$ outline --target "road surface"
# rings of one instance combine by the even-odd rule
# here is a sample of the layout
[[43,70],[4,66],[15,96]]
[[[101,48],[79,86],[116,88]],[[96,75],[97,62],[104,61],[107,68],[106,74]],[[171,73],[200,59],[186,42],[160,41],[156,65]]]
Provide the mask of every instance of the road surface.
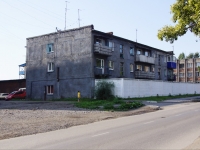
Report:
[[195,141],[200,135],[200,103],[182,103],[175,105],[165,106],[163,110],[158,111],[140,115],[125,117],[97,122],[90,124],[73,127],[66,129],[33,135],[3,140],[0,141],[0,149],[155,149],[167,149],[165,150],[174,149],[182,149],[186,147]]

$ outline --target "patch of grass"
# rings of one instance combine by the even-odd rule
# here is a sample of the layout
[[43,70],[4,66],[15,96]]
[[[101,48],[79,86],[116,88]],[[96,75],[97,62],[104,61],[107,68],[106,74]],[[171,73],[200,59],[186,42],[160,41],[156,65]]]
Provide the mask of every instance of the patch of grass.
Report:
[[167,96],[156,96],[146,97],[132,98],[127,98],[127,100],[141,100],[156,101],[161,101],[170,99],[181,98],[191,97],[196,96],[200,96],[200,94],[188,94],[180,95],[182,94],[176,95],[171,95],[171,94]]

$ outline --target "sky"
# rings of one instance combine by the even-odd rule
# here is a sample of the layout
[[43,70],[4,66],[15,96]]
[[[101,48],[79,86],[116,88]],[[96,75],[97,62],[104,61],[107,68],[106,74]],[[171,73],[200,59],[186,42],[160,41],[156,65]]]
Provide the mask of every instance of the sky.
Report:
[[171,51],[174,50],[175,56],[178,57],[180,53],[184,52],[186,56],[190,53],[200,52],[199,49],[200,42],[198,37],[189,32],[185,35],[178,38],[178,40],[171,44],[169,42],[161,41],[156,37],[159,29],[166,25],[174,25],[171,19],[173,14],[170,14],[170,6],[177,1],[175,0],[101,0],[67,0],[68,2],[64,0],[0,0],[0,80],[6,80],[19,79],[19,65],[26,62],[26,38],[51,33],[56,31],[56,27],[61,30],[64,30],[65,26],[65,11],[67,7],[66,20],[66,29],[79,28],[78,15],[78,10],[79,8],[80,20],[80,26],[94,25],[94,29],[104,32],[112,32],[117,36],[125,38],[136,42],[136,29],[137,31],[137,42],[156,48],[167,51]]

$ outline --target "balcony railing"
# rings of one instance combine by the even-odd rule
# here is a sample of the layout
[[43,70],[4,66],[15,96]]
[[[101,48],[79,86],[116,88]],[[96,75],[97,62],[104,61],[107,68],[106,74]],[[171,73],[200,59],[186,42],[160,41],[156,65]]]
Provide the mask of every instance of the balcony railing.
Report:
[[176,76],[174,75],[167,75],[167,80],[170,81],[176,81]]
[[108,69],[110,68],[99,68],[95,66],[94,69],[94,73],[96,77],[107,77],[111,75],[111,70]]
[[155,73],[153,72],[137,71],[135,71],[135,78],[148,79],[155,79]]
[[143,55],[136,55],[136,61],[139,62],[145,62],[146,63],[155,64],[155,58],[153,57],[151,57]]
[[104,46],[101,44],[94,44],[94,52],[100,54],[110,56],[112,55],[112,48],[108,47],[109,46]]

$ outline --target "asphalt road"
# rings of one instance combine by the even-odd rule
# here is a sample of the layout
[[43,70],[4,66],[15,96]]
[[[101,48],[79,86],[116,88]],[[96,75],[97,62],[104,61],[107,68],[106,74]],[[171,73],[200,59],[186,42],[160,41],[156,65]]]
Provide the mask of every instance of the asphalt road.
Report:
[[27,136],[10,139],[2,140],[0,142],[0,149],[82,149],[135,149],[167,149],[165,150],[174,149],[182,149],[191,144],[196,139],[200,136],[200,114],[200,103],[183,103],[175,105],[165,106],[163,110],[160,110],[155,112],[139,115],[120,118],[93,123],[91,124],[78,126],[56,131],[34,135]]

